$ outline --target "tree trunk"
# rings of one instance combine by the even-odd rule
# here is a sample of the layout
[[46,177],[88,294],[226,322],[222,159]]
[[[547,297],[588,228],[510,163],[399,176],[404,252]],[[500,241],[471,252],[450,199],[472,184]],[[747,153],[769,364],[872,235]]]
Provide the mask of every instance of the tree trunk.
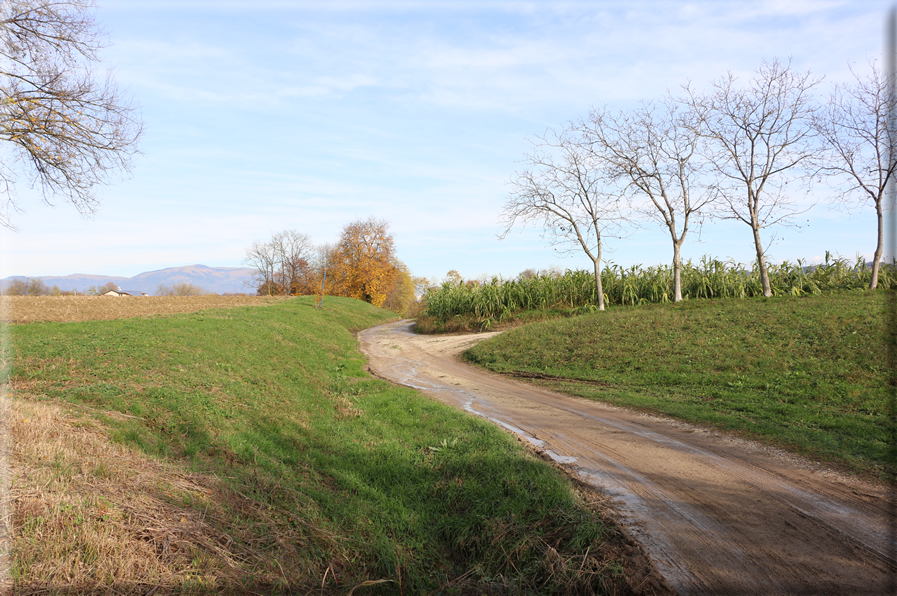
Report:
[[767,266],[761,240],[759,229],[756,223],[752,223],[753,232],[757,257],[758,266],[760,270],[761,280],[763,295],[766,297],[771,297],[772,295]]
[[883,251],[883,217],[881,204],[880,200],[876,205],[878,234],[877,235],[877,246],[873,257],[872,268],[872,272],[869,289],[873,290],[877,288],[879,275],[880,263]]
[[593,260],[595,279],[598,304],[599,311],[604,311],[605,307],[602,282],[600,271],[600,257]]
[[674,302],[678,302],[682,301],[681,282],[681,257],[680,252],[681,244],[681,240],[678,242],[674,241],[673,244],[674,251],[673,260],[674,284]]

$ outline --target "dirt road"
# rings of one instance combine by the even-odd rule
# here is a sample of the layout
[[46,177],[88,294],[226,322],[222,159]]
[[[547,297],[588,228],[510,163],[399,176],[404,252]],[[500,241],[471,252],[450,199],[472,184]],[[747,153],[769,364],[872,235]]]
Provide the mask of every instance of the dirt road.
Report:
[[891,558],[887,489],[852,480],[788,454],[691,426],[559,394],[483,371],[458,361],[457,355],[470,345],[491,335],[419,336],[411,333],[411,322],[403,321],[360,332],[361,347],[370,360],[370,369],[379,376],[421,390],[439,400],[488,419],[526,439],[577,476],[615,498],[615,516],[644,547],[673,588],[681,594],[772,595],[777,594],[891,594],[897,564]]

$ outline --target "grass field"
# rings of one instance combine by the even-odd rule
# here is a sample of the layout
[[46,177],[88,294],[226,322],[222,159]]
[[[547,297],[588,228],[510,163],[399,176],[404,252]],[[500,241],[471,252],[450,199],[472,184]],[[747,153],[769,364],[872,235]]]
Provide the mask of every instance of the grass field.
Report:
[[475,346],[465,354],[469,360],[496,372],[542,376],[540,382],[563,392],[741,432],[862,473],[882,474],[891,442],[886,385],[885,312],[886,292],[850,291],[817,296],[705,300],[610,309],[604,313],[552,320],[513,329]]
[[256,307],[207,310],[190,314],[82,322],[48,322],[6,326],[12,349],[9,379],[13,400],[3,404],[14,442],[12,576],[20,593],[307,593],[313,591],[369,593],[627,593],[622,541],[581,499],[561,473],[525,452],[506,432],[407,390],[368,376],[352,332],[393,318],[392,314],[351,299],[329,299],[324,310],[311,309],[312,299],[299,298]]

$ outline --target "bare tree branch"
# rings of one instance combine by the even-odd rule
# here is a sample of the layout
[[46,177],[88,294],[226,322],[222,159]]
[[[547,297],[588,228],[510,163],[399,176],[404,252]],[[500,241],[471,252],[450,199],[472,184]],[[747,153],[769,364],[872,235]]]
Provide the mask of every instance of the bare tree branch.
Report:
[[248,248],[243,262],[256,270],[256,278],[250,284],[256,286],[258,295],[268,295],[279,294],[275,281],[278,263],[278,256],[276,248],[272,242],[262,242],[256,241]]
[[273,234],[269,242],[255,242],[247,249],[244,262],[255,269],[256,275],[251,284],[257,288],[257,293],[261,295],[300,295],[312,292],[314,284],[314,275],[312,261],[315,257],[316,249],[308,236],[295,230],[290,229]]
[[624,183],[630,197],[636,201],[636,210],[665,227],[670,235],[673,246],[674,301],[681,301],[681,247],[689,230],[693,217],[712,206],[717,194],[702,182],[705,168],[700,153],[705,140],[703,132],[703,113],[692,106],[685,106],[670,99],[660,105],[646,104],[629,113],[610,114],[605,110],[591,110],[588,120],[581,122],[580,126],[591,150],[596,154],[596,159],[604,163],[610,172]]
[[842,194],[835,201],[848,206],[871,204],[875,208],[877,217],[877,243],[873,258],[870,290],[877,287],[884,240],[883,216],[887,184],[897,171],[897,155],[890,155],[889,147],[895,147],[895,132],[888,126],[890,110],[895,99],[889,97],[889,80],[881,74],[873,61],[870,74],[864,78],[854,73],[855,80],[852,84],[836,85],[827,102],[813,118],[814,127],[828,150],[817,160],[819,169],[841,183]]
[[0,191],[5,199],[6,209],[0,211],[0,225],[11,227],[9,211],[20,211],[15,199],[14,184],[18,174],[26,174],[31,186],[39,186],[46,203],[56,194],[85,214],[93,213],[98,203],[94,191],[95,185],[108,183],[113,174],[129,173],[143,127],[136,109],[118,90],[111,75],[98,76],[91,67],[98,62],[97,52],[102,48],[102,35],[93,18],[94,0],[7,0],[0,6],[0,140],[7,141],[0,165]]
[[503,210],[504,238],[515,224],[541,223],[544,237],[555,245],[579,248],[589,257],[593,264],[599,310],[604,310],[604,299],[600,271],[604,236],[610,230],[619,230],[627,221],[627,214],[622,197],[622,191],[607,174],[604,164],[599,162],[588,148],[585,140],[572,125],[559,132],[550,131],[536,143],[533,152],[524,157],[529,169],[517,173],[511,182],[512,190]]
[[816,108],[809,93],[820,82],[809,73],[797,73],[788,65],[775,61],[762,63],[746,86],[738,86],[732,73],[713,84],[713,91],[707,95],[700,95],[687,86],[685,102],[697,111],[704,113],[704,133],[709,141],[708,161],[719,177],[719,193],[727,207],[728,217],[751,226],[764,295],[771,295],[765,252],[760,231],[773,226],[792,223],[794,217],[809,210],[809,206],[801,206],[794,197],[812,174],[813,136],[811,121]]

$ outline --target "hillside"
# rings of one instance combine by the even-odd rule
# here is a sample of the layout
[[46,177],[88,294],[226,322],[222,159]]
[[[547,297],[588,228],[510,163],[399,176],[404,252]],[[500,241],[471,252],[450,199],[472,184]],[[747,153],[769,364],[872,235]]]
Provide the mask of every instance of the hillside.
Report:
[[886,464],[890,434],[885,372],[888,368],[884,338],[887,294],[883,292],[853,291],[814,296],[743,299],[693,300],[676,304],[615,308],[599,314],[553,320],[514,329],[476,345],[465,354],[469,360],[496,372],[530,380],[561,392],[731,430],[859,471],[880,474]]
[[214,310],[172,316],[99,321],[11,325],[10,418],[16,486],[12,507],[14,588],[21,593],[345,593],[364,585],[364,594],[477,593],[626,593],[632,549],[573,492],[570,482],[558,471],[530,455],[512,437],[483,420],[473,418],[415,392],[369,376],[353,332],[396,317],[355,299],[333,298],[320,310],[311,298],[295,298],[257,307]]

